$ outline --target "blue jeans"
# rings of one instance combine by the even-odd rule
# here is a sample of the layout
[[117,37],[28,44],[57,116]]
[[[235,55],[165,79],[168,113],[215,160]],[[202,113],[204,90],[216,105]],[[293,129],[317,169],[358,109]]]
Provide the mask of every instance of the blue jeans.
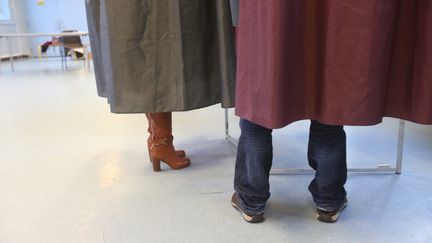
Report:
[[[316,172],[315,177],[309,185],[309,190],[317,207],[321,209],[331,211],[340,207],[346,196],[346,192],[344,187],[347,177],[346,154],[346,137],[343,126],[326,125],[312,120],[310,128],[308,150],[308,156],[309,164]],[[234,188],[238,196],[238,205],[248,214],[253,215],[264,211],[265,205],[270,196],[269,174],[272,164],[273,155],[272,140],[272,130],[265,128],[246,120],[242,119],[240,121],[241,134],[238,146],[235,171]]]

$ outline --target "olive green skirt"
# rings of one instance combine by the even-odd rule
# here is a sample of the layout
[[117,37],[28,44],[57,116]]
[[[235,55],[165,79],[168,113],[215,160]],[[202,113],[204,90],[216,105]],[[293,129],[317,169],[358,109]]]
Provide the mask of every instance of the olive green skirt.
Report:
[[229,0],[129,0],[125,1],[111,0],[86,0],[87,16],[98,94],[107,98],[113,113],[129,113],[183,111],[200,108],[219,103],[224,107],[234,106],[235,82],[235,56],[233,32]]

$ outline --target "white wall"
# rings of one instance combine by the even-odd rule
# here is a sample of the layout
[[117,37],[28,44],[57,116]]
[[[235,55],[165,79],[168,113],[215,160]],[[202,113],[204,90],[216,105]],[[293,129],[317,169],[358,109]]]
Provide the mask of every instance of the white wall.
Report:
[[[64,29],[72,29],[82,31],[88,31],[86,20],[85,5],[85,0],[45,0],[45,4],[42,6],[37,5],[35,0],[24,0],[25,4],[26,14],[28,26],[27,27],[29,32],[33,33],[50,32],[60,32]],[[33,55],[37,56],[37,47],[41,44],[50,39],[49,37],[43,37],[39,38],[31,38],[31,50]],[[48,55],[52,55],[52,48]],[[88,43],[88,40],[84,41]]]
[[[10,10],[12,17],[12,21],[0,21],[0,33],[20,33],[27,32],[27,28],[25,6],[25,0],[9,0],[10,6]],[[24,38],[13,38],[13,55],[28,55],[30,49],[28,40]],[[7,47],[7,43],[5,39],[0,39],[0,57],[4,57],[9,55]]]

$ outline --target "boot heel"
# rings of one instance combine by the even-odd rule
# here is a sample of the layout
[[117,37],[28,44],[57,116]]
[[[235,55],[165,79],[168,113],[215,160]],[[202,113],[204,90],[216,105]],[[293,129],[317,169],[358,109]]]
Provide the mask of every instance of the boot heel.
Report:
[[158,159],[153,159],[152,162],[153,167],[153,171],[157,172],[161,171],[160,160]]

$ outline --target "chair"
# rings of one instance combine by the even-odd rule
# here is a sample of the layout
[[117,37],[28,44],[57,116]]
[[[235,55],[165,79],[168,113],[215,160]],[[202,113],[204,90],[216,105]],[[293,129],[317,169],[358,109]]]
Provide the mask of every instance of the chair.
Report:
[[[85,54],[86,56],[86,47],[82,44],[81,37],[78,35],[74,36],[65,36],[61,37],[63,48],[61,48],[62,62],[64,61],[64,63],[67,69],[66,57],[70,55],[73,59],[77,59],[79,57],[84,57],[84,59],[86,59]],[[70,33],[77,32],[76,30],[64,30],[63,33]]]
[[59,47],[60,48],[63,46],[59,37],[51,37],[53,38],[49,41],[47,41],[41,45],[38,46],[38,58],[41,59],[45,56],[48,48],[53,48],[53,49],[55,53],[55,47]]

